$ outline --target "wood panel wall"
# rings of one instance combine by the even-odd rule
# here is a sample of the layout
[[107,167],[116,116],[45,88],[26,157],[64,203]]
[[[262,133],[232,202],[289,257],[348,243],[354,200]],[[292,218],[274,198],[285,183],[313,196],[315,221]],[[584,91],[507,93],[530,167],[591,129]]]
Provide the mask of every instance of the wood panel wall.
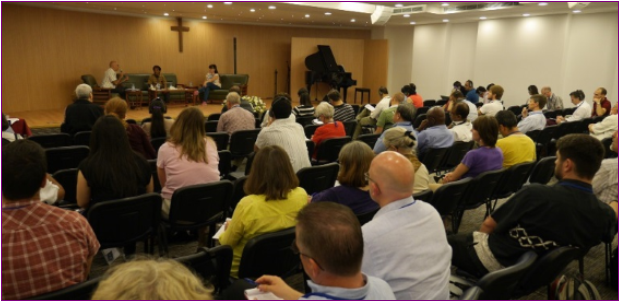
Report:
[[[197,83],[202,81],[210,63],[217,63],[220,73],[233,73],[233,37],[237,37],[238,61],[238,73],[250,73],[249,93],[265,98],[273,96],[275,87],[274,70],[278,70],[278,91],[287,91],[287,64],[291,57],[291,41],[293,37],[302,37],[370,40],[370,30],[341,30],[209,23],[201,21],[185,20],[184,25],[190,27],[190,32],[184,34],[184,53],[178,52],[178,33],[170,31],[170,26],[176,25],[176,20],[163,18],[143,18],[58,10],[2,3],[2,112],[17,112],[63,108],[72,101],[74,88],[81,82],[81,74],[93,74],[100,82],[110,60],[117,60],[125,72],[134,73],[150,72],[154,64],[162,66],[163,71],[176,73],[180,83]],[[359,57],[364,49],[360,49],[350,54]],[[295,93],[300,86],[291,84],[291,90]],[[295,75],[291,78],[296,78],[304,75]]]

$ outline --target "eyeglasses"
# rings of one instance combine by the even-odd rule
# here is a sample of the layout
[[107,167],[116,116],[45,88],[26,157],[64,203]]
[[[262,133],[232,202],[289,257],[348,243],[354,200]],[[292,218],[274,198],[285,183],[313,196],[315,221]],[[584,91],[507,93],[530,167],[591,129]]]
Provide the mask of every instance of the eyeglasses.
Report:
[[296,243],[296,239],[295,241],[294,239],[290,247],[294,254],[299,255],[305,257],[309,259],[313,259],[319,268],[320,269],[324,271],[324,270],[321,265],[320,265],[316,259],[306,254],[300,252],[300,251]]
[[372,179],[369,175],[369,173],[364,173],[364,177],[366,182],[368,183],[372,182],[376,183],[376,181]]

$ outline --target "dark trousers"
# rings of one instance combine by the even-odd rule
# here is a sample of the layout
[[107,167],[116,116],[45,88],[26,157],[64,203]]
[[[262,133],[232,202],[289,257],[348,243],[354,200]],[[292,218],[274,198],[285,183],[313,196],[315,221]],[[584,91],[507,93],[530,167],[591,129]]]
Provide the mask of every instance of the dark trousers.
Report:
[[256,285],[251,284],[243,279],[239,279],[234,281],[230,286],[214,299],[219,300],[248,300],[245,296],[245,290],[249,289],[256,288]]
[[452,265],[455,266],[460,270],[464,271],[473,276],[480,278],[488,273],[488,271],[482,264],[474,248],[473,236],[470,232],[469,234],[457,234],[448,236],[448,242],[452,248]]
[[125,92],[126,88],[124,86],[120,85],[119,85],[110,91],[113,93],[117,93],[123,99],[125,99],[126,94]]

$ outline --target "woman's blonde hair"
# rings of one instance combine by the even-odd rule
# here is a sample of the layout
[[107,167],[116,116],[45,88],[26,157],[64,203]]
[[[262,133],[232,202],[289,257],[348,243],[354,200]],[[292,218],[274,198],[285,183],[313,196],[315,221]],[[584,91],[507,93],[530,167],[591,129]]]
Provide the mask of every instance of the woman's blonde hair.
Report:
[[396,149],[400,153],[408,158],[414,166],[414,170],[417,171],[422,164],[417,157],[415,150],[417,143],[414,137],[413,132],[401,127],[395,127],[386,131],[383,140],[384,145],[388,148],[392,147]]
[[119,118],[125,128],[127,128],[127,124],[125,120],[126,115],[127,111],[127,105],[126,101],[119,97],[114,97],[107,101],[104,106],[104,111],[106,115],[113,115]]
[[212,291],[205,288],[201,280],[188,269],[177,261],[167,259],[153,260],[143,259],[145,260],[137,260],[122,264],[112,268],[104,275],[103,279],[99,284],[92,298],[94,300],[212,300]]
[[204,114],[198,109],[194,107],[189,107],[184,109],[175,121],[170,130],[170,137],[169,141],[177,147],[181,147],[180,156],[186,155],[188,160],[200,163],[201,162],[208,163],[205,139],[206,139],[206,135],[204,123]]

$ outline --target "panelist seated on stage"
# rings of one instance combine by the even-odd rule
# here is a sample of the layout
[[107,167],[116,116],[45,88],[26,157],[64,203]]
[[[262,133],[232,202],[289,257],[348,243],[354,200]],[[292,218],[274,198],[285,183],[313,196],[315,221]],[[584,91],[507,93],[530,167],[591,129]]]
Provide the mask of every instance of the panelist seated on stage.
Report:
[[[157,87],[158,83],[161,89],[165,89],[167,86],[167,81],[165,77],[161,72],[161,68],[159,65],[155,65],[152,69],[153,70],[153,74],[151,74],[148,80],[148,82],[149,86],[153,87]],[[163,92],[164,98],[164,102],[167,103],[169,102],[169,93],[165,92]]]
[[121,98],[125,99],[125,87],[121,84],[129,80],[129,77],[121,70],[119,63],[115,61],[111,61],[109,64],[109,68],[105,71],[101,87],[103,88],[110,89],[112,93],[117,93]]

